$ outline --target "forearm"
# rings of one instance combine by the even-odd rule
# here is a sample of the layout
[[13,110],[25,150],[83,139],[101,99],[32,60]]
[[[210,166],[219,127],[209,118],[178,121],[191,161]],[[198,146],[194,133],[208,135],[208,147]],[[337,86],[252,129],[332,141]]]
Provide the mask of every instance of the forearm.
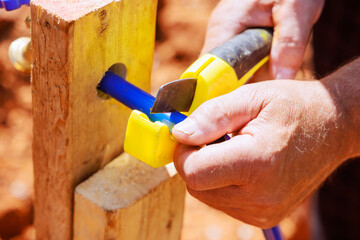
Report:
[[346,65],[341,68],[332,74],[321,80],[322,82],[329,92],[334,102],[341,113],[341,119],[342,117],[345,124],[343,131],[346,131],[348,139],[339,139],[339,141],[344,141],[348,144],[347,155],[349,158],[357,156],[360,156],[360,58],[357,59]]

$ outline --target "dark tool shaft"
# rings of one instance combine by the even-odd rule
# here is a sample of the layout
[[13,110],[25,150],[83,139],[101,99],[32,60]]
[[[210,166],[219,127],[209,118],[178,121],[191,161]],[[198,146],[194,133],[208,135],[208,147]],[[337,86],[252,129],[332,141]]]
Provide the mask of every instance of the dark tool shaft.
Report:
[[259,62],[270,53],[273,31],[269,28],[254,28],[252,29],[248,29],[226,42],[210,51],[210,53],[217,56],[225,61],[234,68],[239,80],[243,76]]

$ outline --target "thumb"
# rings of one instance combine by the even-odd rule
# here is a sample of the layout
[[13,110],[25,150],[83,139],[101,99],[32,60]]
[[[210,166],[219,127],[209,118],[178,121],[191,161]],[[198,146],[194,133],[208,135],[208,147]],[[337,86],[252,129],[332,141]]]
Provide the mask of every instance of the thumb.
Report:
[[279,79],[293,79],[296,73],[299,69],[302,63],[305,51],[309,38],[312,24],[307,23],[308,19],[299,17],[294,12],[298,11],[293,7],[282,7],[275,10],[277,12],[273,14],[274,18],[274,35],[271,53],[271,70],[274,78]]
[[264,105],[262,99],[266,98],[255,97],[255,93],[247,90],[249,86],[243,86],[230,93],[210,100],[204,103],[197,109],[186,119],[182,122],[174,126],[172,133],[176,140],[187,145],[199,146],[211,143],[228,133],[234,132],[242,127],[258,115]]

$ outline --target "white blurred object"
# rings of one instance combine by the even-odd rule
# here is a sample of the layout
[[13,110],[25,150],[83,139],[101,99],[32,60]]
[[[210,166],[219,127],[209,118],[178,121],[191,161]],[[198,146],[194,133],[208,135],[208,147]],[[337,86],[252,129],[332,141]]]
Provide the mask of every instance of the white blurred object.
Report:
[[31,39],[28,37],[21,37],[12,42],[9,48],[9,57],[12,64],[17,70],[26,73],[30,73],[31,69],[31,50],[30,52],[31,46]]
[[220,240],[222,238],[223,232],[220,226],[214,224],[206,227],[205,232],[206,239],[211,240]]
[[28,188],[26,184],[20,181],[16,181],[12,182],[9,188],[10,193],[15,197],[21,200],[24,200],[30,197],[30,194]]
[[240,226],[239,226],[237,230],[237,235],[238,239],[243,240],[250,240],[254,237],[255,233],[254,229],[253,227],[249,225],[244,224]]

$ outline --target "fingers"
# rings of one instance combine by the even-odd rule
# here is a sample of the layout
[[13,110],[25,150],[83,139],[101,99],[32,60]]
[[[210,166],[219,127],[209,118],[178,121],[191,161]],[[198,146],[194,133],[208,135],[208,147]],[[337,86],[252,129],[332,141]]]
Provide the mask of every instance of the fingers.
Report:
[[274,34],[273,42],[271,52],[271,69],[273,77],[277,79],[293,79],[296,73],[299,69],[302,63],[307,44],[309,39],[316,12],[313,10],[318,8],[307,1],[285,1],[279,4],[275,4],[273,8]]
[[274,36],[271,54],[271,70],[274,78],[279,79],[293,79],[301,65],[312,27],[319,17],[325,0],[265,1],[256,1],[246,0],[242,1],[234,0],[223,0],[217,6],[210,17],[205,42],[202,53],[205,53],[220,45],[246,29],[250,27],[274,27]]
[[217,6],[212,13],[209,20],[205,41],[202,51],[202,54],[206,53],[242,32],[249,27],[268,27],[272,25],[271,14],[271,3],[260,4],[255,1],[243,1],[239,2],[238,0],[222,0]]
[[218,188],[231,185],[245,185],[253,179],[254,175],[253,169],[251,163],[257,158],[260,151],[257,150],[259,147],[256,140],[251,135],[245,134],[243,135],[239,135],[227,141],[217,144],[209,145],[202,148],[201,149],[184,145],[179,146],[176,151],[174,157],[174,163],[177,170],[180,175],[186,182],[190,188],[197,190],[206,190]]
[[186,119],[182,122],[178,124],[173,128],[172,133],[176,140],[187,145],[201,146],[202,145],[211,143],[228,133],[231,133],[239,129],[258,115],[264,105],[264,96],[259,97],[255,97],[256,93],[247,86],[243,86],[233,92],[208,101],[204,103],[197,109]]

